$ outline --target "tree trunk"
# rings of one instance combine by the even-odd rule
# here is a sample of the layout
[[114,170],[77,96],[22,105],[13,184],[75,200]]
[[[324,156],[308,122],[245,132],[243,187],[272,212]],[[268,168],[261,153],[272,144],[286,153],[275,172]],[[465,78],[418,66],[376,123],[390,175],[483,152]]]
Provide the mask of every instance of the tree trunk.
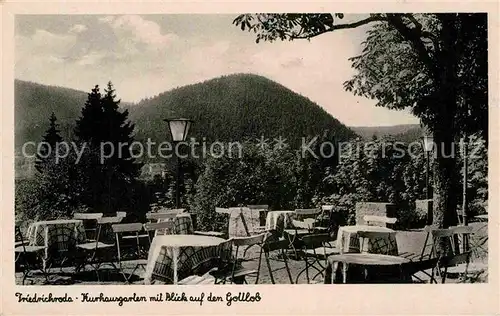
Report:
[[457,206],[459,190],[458,189],[458,174],[456,156],[456,146],[453,140],[453,136],[445,130],[435,131],[434,135],[436,146],[434,176],[434,199],[433,224],[440,228],[446,228],[457,224]]
[[434,140],[436,145],[435,149],[435,158],[434,183],[435,187],[434,220],[433,224],[441,228],[446,228],[457,224],[457,204],[459,191],[458,187],[459,181],[459,175],[457,165],[457,147],[454,140],[454,135],[456,134],[455,119],[458,99],[457,94],[457,86],[458,82],[457,75],[457,33],[456,14],[443,14],[439,16],[442,26],[441,33],[441,49],[436,54],[439,67],[436,77],[436,83],[438,88],[436,92],[436,101],[440,103],[436,105],[436,114],[433,121]]

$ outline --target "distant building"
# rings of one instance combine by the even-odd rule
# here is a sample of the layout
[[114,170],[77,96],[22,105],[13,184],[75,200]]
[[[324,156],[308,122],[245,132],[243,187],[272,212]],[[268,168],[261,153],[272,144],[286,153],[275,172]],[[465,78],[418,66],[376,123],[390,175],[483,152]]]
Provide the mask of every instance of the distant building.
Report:
[[28,158],[20,155],[16,155],[15,160],[15,178],[18,179],[26,179],[34,177],[36,171],[35,166],[35,158]]
[[156,175],[160,175],[163,179],[167,176],[166,165],[165,163],[150,163],[144,165],[141,170],[140,178],[145,180],[148,179],[153,179]]

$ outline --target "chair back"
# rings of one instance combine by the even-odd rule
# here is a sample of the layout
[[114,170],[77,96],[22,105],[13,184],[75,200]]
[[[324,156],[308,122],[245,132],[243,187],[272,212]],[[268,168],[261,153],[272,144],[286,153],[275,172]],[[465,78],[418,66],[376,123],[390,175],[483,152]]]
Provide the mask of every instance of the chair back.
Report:
[[233,257],[232,251],[233,247],[233,239],[231,238],[221,243],[217,246],[220,256],[221,262],[226,263],[230,263]]
[[440,238],[451,237],[458,234],[472,234],[472,227],[470,226],[459,226],[457,227],[452,227],[445,229],[434,229],[432,230],[432,234],[434,238]]
[[330,235],[331,234],[315,234],[311,235],[301,236],[301,242],[302,244],[304,249],[313,249],[321,247],[325,247],[332,239]]
[[82,220],[86,235],[87,240],[93,240],[97,239],[97,220],[103,217],[103,213],[73,213],[73,218],[77,220]]
[[427,258],[419,260],[413,261],[401,264],[401,268],[405,273],[405,274],[413,277],[421,281],[420,277],[416,276],[417,273],[421,272],[430,277],[430,283],[437,283],[433,272],[430,274],[425,271],[430,270],[434,271],[437,267],[439,259],[437,258]]
[[263,233],[263,234],[253,236],[245,237],[235,237],[231,238],[232,242],[233,245],[237,247],[246,246],[250,246],[254,245],[261,244],[263,243],[268,234],[267,233]]
[[317,208],[312,208],[310,209],[295,209],[295,213],[297,217],[297,218],[301,219],[308,218],[316,218],[322,211],[321,209]]
[[100,225],[109,224],[116,224],[121,223],[124,217],[120,216],[116,216],[112,217],[102,217],[97,219],[97,223]]
[[[118,259],[120,263],[124,255],[122,252],[127,245],[124,245],[123,236],[126,234],[134,238],[130,240],[136,239],[135,240],[134,246],[128,248],[135,248],[135,251],[133,253],[134,256],[133,259],[139,259],[141,251],[140,250],[140,243],[139,234],[143,228],[143,223],[127,223],[125,224],[113,224],[112,229],[115,234]],[[128,245],[131,246],[130,243]],[[130,251],[128,254],[130,255]]]
[[174,234],[175,230],[175,223],[172,221],[163,221],[165,222],[153,223],[145,223],[144,225],[144,229],[149,232],[155,231],[154,232],[154,236],[159,235]]
[[427,225],[424,229],[425,235],[425,239],[420,253],[417,253],[418,257],[416,257],[417,259],[421,261],[423,260],[427,260],[432,258],[434,254],[434,247],[432,235],[432,230],[434,230],[435,229],[431,226]]
[[116,216],[119,217],[125,218],[127,214],[126,212],[116,212]]
[[363,218],[367,225],[376,226],[382,226],[384,227],[388,224],[395,224],[397,221],[397,219],[384,216],[369,215],[365,215]]
[[232,210],[229,208],[224,208],[216,207],[215,209],[216,213],[221,214],[231,214]]
[[146,219],[151,220],[149,221],[156,220],[156,221],[163,220],[172,219],[176,217],[179,213],[175,212],[163,212],[159,213],[155,212],[149,212],[147,213],[146,214]]
[[440,262],[440,266],[443,267],[450,267],[455,266],[461,264],[466,264],[470,263],[471,251],[467,251],[467,252],[460,253],[449,257],[443,257]]
[[254,210],[268,211],[267,210],[269,209],[269,205],[247,205],[247,208]]
[[16,224],[15,227],[15,241],[18,241],[22,244],[20,244],[23,248],[23,252],[26,253],[26,245],[27,241],[24,240],[24,237],[21,230],[20,226]]
[[314,219],[313,222],[304,220],[305,221],[301,221],[293,219],[292,220],[292,226],[296,229],[303,229],[310,230],[312,229],[314,224]]
[[322,205],[321,208],[322,211],[333,211],[334,206],[332,205]]
[[[231,279],[234,281],[234,274],[241,262],[249,260],[258,260],[258,266],[256,274],[256,279],[255,283],[257,284],[259,277],[261,264],[260,264],[262,257],[263,252],[262,247],[260,247],[259,254],[258,258],[250,258],[252,259],[246,257],[247,250],[251,247],[255,245],[262,246],[264,242],[268,235],[266,232],[262,234],[245,237],[234,237],[230,239],[233,247],[234,245],[235,250],[231,265],[232,265]],[[242,256],[240,257],[240,248],[244,247],[244,250],[242,251]]]
[[143,224],[141,223],[127,223],[125,224],[113,224],[112,226],[113,232],[117,233],[132,232],[139,232],[142,230],[143,226]]
[[73,216],[74,219],[79,220],[96,220],[103,217],[103,213],[74,213]]
[[[294,283],[288,263],[288,256],[287,251],[289,247],[290,242],[286,239],[281,239],[271,238],[274,236],[268,236],[264,241],[262,247],[262,251],[264,252],[266,264],[268,269],[269,276],[272,284],[276,284],[275,278],[273,273],[285,269],[289,279],[289,284],[294,284]],[[283,263],[284,265],[278,267],[278,263]],[[274,264],[271,264],[271,261],[274,261]]]
[[437,255],[437,247],[441,248],[445,245],[451,247],[446,254],[440,254],[440,256],[446,256],[455,255],[460,253],[460,246],[463,245],[464,239],[469,240],[471,235],[473,235],[473,227],[469,226],[456,226],[443,229],[432,229],[431,231],[433,242],[433,250]]
[[163,207],[154,212],[152,213],[172,213],[179,214],[185,212],[185,210],[184,208],[176,209],[171,209]]
[[453,267],[461,264],[465,264],[465,268],[463,272],[465,277],[467,277],[467,273],[472,253],[472,251],[465,251],[467,252],[457,253],[452,255],[440,257],[438,263],[438,268],[440,272],[441,276],[442,283],[445,283],[447,276],[447,272],[449,267]]
[[113,217],[102,217],[97,219],[97,229],[96,238],[95,243],[96,241],[96,247],[98,246],[99,242],[112,243],[114,239],[113,234],[112,225],[121,223],[124,217],[119,216],[115,216]]
[[289,240],[285,239],[279,240],[268,238],[264,241],[263,248],[264,252],[268,253],[277,250],[283,249],[287,249],[290,243]]

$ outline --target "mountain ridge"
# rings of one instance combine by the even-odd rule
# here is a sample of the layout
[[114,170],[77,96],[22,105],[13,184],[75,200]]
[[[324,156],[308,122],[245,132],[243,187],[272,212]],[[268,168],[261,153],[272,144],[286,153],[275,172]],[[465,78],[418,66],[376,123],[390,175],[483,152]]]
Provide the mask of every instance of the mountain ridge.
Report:
[[[338,139],[344,141],[358,136],[353,130],[340,122],[316,103],[278,83],[262,76],[251,74],[234,74],[214,78],[165,91],[153,97],[144,99],[136,103],[122,102],[120,108],[129,110],[129,119],[135,126],[135,139],[143,143],[148,137],[157,142],[165,141],[168,135],[167,126],[163,119],[169,117],[188,117],[195,121],[189,136],[210,141],[239,141],[245,139],[254,141],[262,136],[270,141],[281,136],[296,144],[300,143],[300,138],[318,136],[326,130],[333,132]],[[75,121],[80,115],[88,93],[80,90],[15,79],[15,136],[16,152],[19,156],[21,145],[28,141],[41,141],[49,123],[49,117],[52,112],[56,114],[62,137],[66,140],[72,140]],[[16,175],[19,166],[24,164],[22,159],[16,162]],[[147,162],[158,163],[159,159]],[[118,99],[121,91],[117,91]]]
[[[400,124],[392,126],[355,126],[349,127],[343,124],[317,104],[305,97],[280,84],[260,75],[239,73],[214,78],[178,87],[162,92],[155,96],[146,98],[137,102],[121,102],[121,108],[129,110],[129,119],[136,124],[136,133],[140,138],[144,138],[140,131],[152,132],[147,127],[151,119],[155,114],[153,108],[167,104],[170,111],[162,111],[165,117],[173,116],[180,112],[178,106],[172,106],[172,102],[164,99],[173,98],[181,101],[187,99],[184,91],[196,90],[201,86],[215,86],[222,81],[222,88],[228,90],[235,90],[241,94],[233,97],[241,99],[246,92],[237,89],[247,81],[247,86],[256,85],[271,89],[286,91],[285,97],[288,94],[296,96],[295,100],[300,104],[308,104],[308,106],[302,106],[302,110],[309,109],[321,117],[327,117],[332,127],[342,126],[339,138],[346,138],[355,137],[354,133],[366,139],[370,138],[374,135],[380,136],[405,134],[408,130],[418,128],[417,124]],[[40,140],[45,130],[48,126],[48,116],[55,111],[64,139],[71,139],[74,122],[79,116],[86,99],[88,93],[80,90],[52,85],[46,85],[30,81],[15,79],[15,115],[16,147],[28,140],[33,141]],[[252,120],[249,126],[250,130],[258,130],[261,126],[257,120],[266,118],[254,112],[256,119]],[[310,119],[305,122],[299,122],[303,130],[308,131],[307,135],[301,136],[311,136],[311,131],[304,125],[309,124],[313,127],[317,122]],[[36,109],[34,99],[40,99],[44,110]],[[285,124],[277,124],[277,128],[280,132],[288,129]],[[211,99],[201,103],[209,106],[218,103]],[[214,95],[219,96],[224,93],[220,85]],[[239,115],[252,114],[251,110],[247,108]],[[249,99],[240,101],[239,106],[245,108],[244,103],[248,103]],[[220,115],[231,115],[233,111],[227,110]],[[149,115],[149,120],[142,117],[141,113]],[[281,108],[285,113],[290,104]],[[245,135],[239,132],[239,135],[232,135],[237,138]],[[323,121],[323,128],[330,127]],[[164,129],[166,126],[161,127],[156,124],[157,128]],[[180,116],[190,113],[179,113]],[[204,119],[199,114],[198,119]],[[280,101],[275,98],[272,102]],[[294,111],[300,114],[300,110]],[[221,130],[224,126],[218,126]],[[213,122],[208,124],[214,126]],[[74,104],[72,107],[67,104]],[[218,135],[209,135],[215,137]]]

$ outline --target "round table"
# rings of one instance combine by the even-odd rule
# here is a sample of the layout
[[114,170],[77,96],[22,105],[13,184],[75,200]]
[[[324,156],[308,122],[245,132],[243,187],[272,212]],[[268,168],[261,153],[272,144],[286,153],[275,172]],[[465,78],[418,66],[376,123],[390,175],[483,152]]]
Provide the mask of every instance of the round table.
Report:
[[171,259],[173,266],[173,283],[178,284],[178,268],[182,261],[180,254],[183,248],[190,248],[194,251],[196,250],[192,248],[211,248],[206,252],[217,257],[218,255],[216,246],[227,240],[218,237],[197,235],[158,235],[153,238],[148,256],[148,261],[144,278],[146,284],[150,284],[155,268],[155,267],[164,264],[164,261]]
[[[407,275],[406,270],[402,268],[402,265],[411,261],[406,258],[395,256],[366,253],[348,253],[346,254],[341,254],[328,257],[329,264],[329,268],[325,279],[325,283],[334,283],[339,280],[339,275],[341,275],[342,283],[404,283],[411,282],[411,275]],[[351,273],[348,272],[351,267]]]
[[38,221],[33,223],[28,227],[27,238],[30,246],[45,246],[45,254],[43,260],[43,268],[45,271],[47,263],[52,255],[59,255],[64,253],[72,246],[76,246],[76,244],[83,243],[86,241],[85,229],[82,220],[70,220],[61,219],[57,220]]
[[[341,226],[338,231],[337,238],[337,248],[342,252],[365,252],[379,254],[398,255],[398,250],[395,231],[386,227],[363,225],[355,225],[353,226]],[[363,249],[360,249],[361,242],[357,232],[374,232],[381,233],[384,237],[369,240],[363,244]]]

